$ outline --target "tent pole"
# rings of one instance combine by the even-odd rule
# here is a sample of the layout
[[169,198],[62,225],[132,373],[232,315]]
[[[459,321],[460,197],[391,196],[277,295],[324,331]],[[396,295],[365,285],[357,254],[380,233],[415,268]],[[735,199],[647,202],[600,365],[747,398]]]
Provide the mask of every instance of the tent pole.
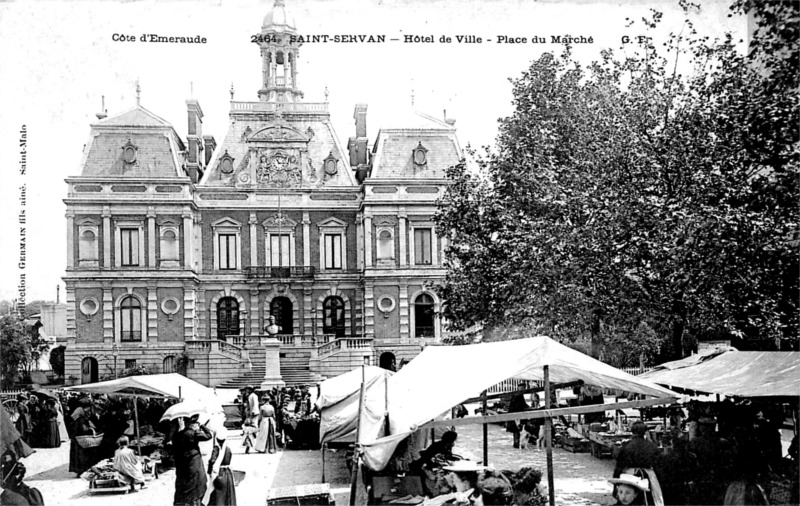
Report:
[[325,461],[326,443],[322,443],[321,447],[322,463],[322,473],[321,482],[325,484]]
[[356,430],[355,449],[353,459],[353,466],[351,472],[351,479],[349,505],[354,506],[356,498],[357,478],[358,473],[361,462],[360,433],[361,419],[365,393],[365,365],[362,363],[362,379],[359,399],[358,414]]
[[[555,506],[555,495],[554,484],[553,465],[552,442],[552,418],[548,415],[545,419],[545,432],[546,454],[547,472],[549,499],[550,506]],[[551,408],[551,389],[549,373],[549,365],[543,366],[543,372],[545,391],[545,409],[548,410]]]
[[[482,423],[483,445],[483,464],[484,466],[488,465],[488,426],[487,422]],[[487,395],[487,390],[484,390],[481,395],[482,399],[482,413],[484,417],[486,417],[488,408]]]
[[133,399],[134,403],[135,431],[137,442],[137,446],[138,454],[141,458],[141,447],[139,429],[138,405],[138,397],[134,395]]

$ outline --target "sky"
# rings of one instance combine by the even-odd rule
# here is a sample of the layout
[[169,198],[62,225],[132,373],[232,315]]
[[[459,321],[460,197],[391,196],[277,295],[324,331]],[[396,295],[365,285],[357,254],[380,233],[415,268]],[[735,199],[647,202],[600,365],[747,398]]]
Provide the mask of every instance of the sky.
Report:
[[[187,126],[186,99],[198,99],[204,112],[203,132],[221,142],[227,131],[231,86],[236,101],[256,101],[262,72],[258,47],[249,40],[260,31],[263,18],[272,7],[273,0],[218,0],[128,1],[0,1],[0,171],[0,300],[18,298],[21,274],[25,275],[25,298],[54,300],[64,272],[66,259],[65,178],[80,175],[81,153],[103,98],[110,117],[134,107],[137,80],[141,89],[141,105],[173,124],[178,134],[185,138]],[[297,81],[308,103],[328,100],[333,123],[342,144],[354,133],[354,104],[367,103],[367,127],[371,143],[381,126],[391,127],[393,114],[403,108],[413,108],[435,117],[455,118],[460,145],[477,147],[494,144],[498,119],[512,114],[510,78],[518,77],[543,52],[561,53],[563,45],[552,42],[552,35],[592,37],[592,43],[575,44],[574,55],[583,63],[598,59],[601,49],[621,49],[623,36],[633,37],[645,33],[641,18],[654,8],[665,15],[654,36],[657,43],[682,30],[684,16],[676,0],[609,1],[601,0],[284,0],[300,34],[386,35],[386,43],[305,43],[300,50]],[[700,0],[701,9],[691,16],[699,32],[714,38],[728,31],[744,37],[745,20],[728,17],[728,1]],[[206,38],[206,44],[168,44],[140,42],[142,34]],[[21,175],[20,137],[25,125],[25,175]],[[434,38],[434,43],[404,43],[405,35]],[[457,43],[457,35],[480,37],[483,43]],[[24,269],[21,265],[20,227],[24,227]],[[500,43],[499,38],[528,38],[526,43]],[[115,41],[115,34],[135,37],[135,42]],[[535,36],[547,40],[544,44],[530,42]],[[621,51],[636,51],[635,41]],[[19,224],[20,211],[25,210],[25,224]],[[451,43],[439,42],[442,36],[453,38]],[[19,196],[25,186],[24,207]]]

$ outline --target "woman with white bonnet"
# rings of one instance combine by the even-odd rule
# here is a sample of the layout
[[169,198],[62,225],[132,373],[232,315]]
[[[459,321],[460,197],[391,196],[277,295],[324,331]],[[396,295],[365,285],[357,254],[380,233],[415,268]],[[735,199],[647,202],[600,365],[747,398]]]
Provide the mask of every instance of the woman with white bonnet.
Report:
[[217,469],[216,477],[213,480],[213,490],[209,499],[208,506],[236,506],[237,502],[236,498],[234,477],[230,467],[230,463],[232,459],[232,453],[227,443],[228,436],[228,432],[226,428],[222,427],[215,434],[216,442],[209,461],[208,468],[208,473],[211,477],[215,469],[215,464],[221,456],[220,464]]

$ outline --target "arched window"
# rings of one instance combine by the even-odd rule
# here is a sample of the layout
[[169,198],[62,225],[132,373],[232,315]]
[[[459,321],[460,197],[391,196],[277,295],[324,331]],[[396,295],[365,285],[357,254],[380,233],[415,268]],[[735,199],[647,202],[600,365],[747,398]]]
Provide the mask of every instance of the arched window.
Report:
[[270,304],[270,312],[271,316],[275,317],[275,323],[279,328],[279,334],[293,334],[293,306],[291,300],[286,297],[275,297]]
[[164,358],[163,363],[162,372],[166,374],[176,372],[175,361],[175,356],[171,355]]
[[414,304],[415,327],[415,337],[435,337],[434,314],[434,302],[432,297],[428,294],[423,293],[416,297]]
[[81,384],[85,384],[94,383],[98,381],[98,364],[96,359],[91,357],[87,357],[82,360],[81,365],[82,374],[81,375]]
[[132,296],[127,296],[120,302],[120,340],[129,342],[134,341],[142,341],[142,333],[141,324],[142,312],[141,304],[138,299]]
[[225,297],[219,300],[217,307],[217,329],[218,331],[217,338],[224,341],[228,335],[239,335],[240,330],[239,315],[239,305],[236,299],[232,297]]
[[330,296],[325,299],[323,305],[323,333],[328,334],[334,334],[338,337],[344,337],[345,333],[345,308],[343,300],[339,297],[335,296]]

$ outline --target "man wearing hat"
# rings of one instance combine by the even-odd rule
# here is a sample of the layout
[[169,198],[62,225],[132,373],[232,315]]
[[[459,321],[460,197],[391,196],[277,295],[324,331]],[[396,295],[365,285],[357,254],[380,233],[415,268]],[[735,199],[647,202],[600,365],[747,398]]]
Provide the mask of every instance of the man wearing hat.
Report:
[[649,484],[647,480],[631,474],[622,473],[619,477],[608,480],[615,485],[615,495],[617,499],[616,505],[643,505],[647,504],[645,494],[649,489]]
[[652,469],[655,465],[658,455],[658,447],[652,442],[644,438],[648,428],[642,421],[636,421],[631,428],[632,436],[630,440],[622,446],[618,455],[614,472],[613,477],[618,478],[627,468],[639,468]]

